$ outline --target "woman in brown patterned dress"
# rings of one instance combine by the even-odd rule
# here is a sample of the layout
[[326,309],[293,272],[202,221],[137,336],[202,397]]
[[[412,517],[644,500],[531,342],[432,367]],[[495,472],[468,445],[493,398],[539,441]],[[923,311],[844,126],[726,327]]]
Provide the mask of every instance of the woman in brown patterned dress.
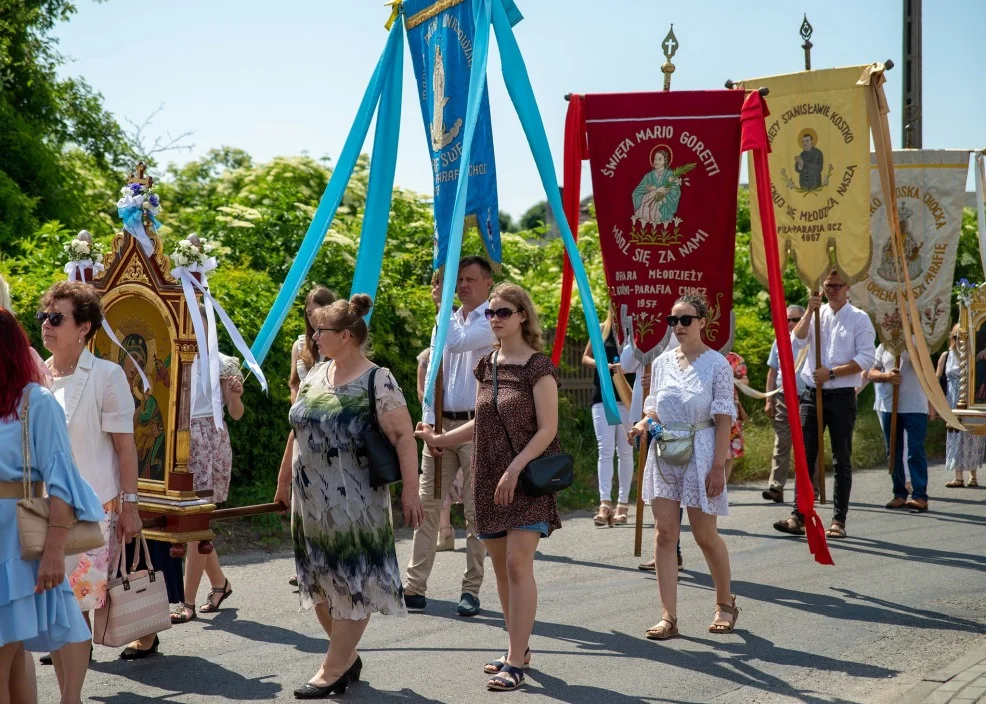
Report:
[[[539,541],[561,526],[554,495],[529,497],[517,480],[530,460],[561,451],[557,435],[558,407],[558,371],[542,351],[542,333],[532,301],[525,291],[514,284],[500,284],[493,290],[487,315],[499,344],[491,355],[480,360],[475,370],[478,382],[475,420],[440,436],[419,427],[418,435],[435,450],[473,440],[472,468],[475,478],[476,527],[492,559],[500,599],[509,638],[509,648],[504,657],[486,664],[483,671],[495,675],[486,684],[490,690],[513,690],[525,683],[523,670],[530,662],[529,638],[533,628],[537,605],[537,589],[534,577],[534,556]],[[492,379],[496,364],[498,395],[495,406]]]

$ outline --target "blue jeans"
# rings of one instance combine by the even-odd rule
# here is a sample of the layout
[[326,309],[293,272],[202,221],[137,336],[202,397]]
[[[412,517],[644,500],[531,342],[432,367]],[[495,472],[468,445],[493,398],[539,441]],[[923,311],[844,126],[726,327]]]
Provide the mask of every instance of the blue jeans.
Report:
[[[542,538],[549,537],[551,530],[548,522],[544,521],[537,523],[513,527],[512,530],[518,530],[531,531],[540,533]],[[481,540],[487,540],[503,538],[507,536],[508,531],[504,530],[499,532],[491,533],[481,533],[476,536]]]
[[[928,420],[927,414],[919,413],[898,413],[896,431],[894,469],[892,476],[894,496],[905,499],[909,496],[905,484],[903,448],[904,444],[904,435],[906,432],[908,449],[907,464],[911,477],[912,491],[912,498],[927,501],[928,468],[925,452],[925,443]],[[891,412],[880,412],[881,421],[889,454],[890,436]]]

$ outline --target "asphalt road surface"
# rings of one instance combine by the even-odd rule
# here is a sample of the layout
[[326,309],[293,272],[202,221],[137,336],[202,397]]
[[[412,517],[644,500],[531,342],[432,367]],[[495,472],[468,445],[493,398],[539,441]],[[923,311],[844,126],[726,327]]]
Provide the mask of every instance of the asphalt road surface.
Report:
[[[683,534],[685,569],[679,585],[679,626],[684,637],[661,644],[645,640],[642,633],[659,620],[656,580],[636,569],[632,528],[595,529],[588,514],[568,516],[563,528],[541,544],[536,570],[540,592],[538,619],[532,640],[533,660],[526,688],[514,694],[486,692],[482,664],[505,651],[506,639],[489,563],[480,616],[466,620],[454,614],[464,562],[461,533],[458,552],[438,554],[429,588],[427,612],[402,618],[374,616],[362,642],[363,680],[341,697],[348,702],[475,702],[514,697],[529,702],[628,704],[632,702],[894,702],[923,677],[986,642],[986,556],[982,529],[986,520],[986,490],[944,488],[944,469],[932,469],[931,511],[924,515],[886,511],[890,481],[884,471],[857,472],[846,541],[830,541],[836,566],[820,567],[811,560],[804,539],[785,537],[770,527],[787,509],[762,501],[759,486],[730,487],[731,515],[719,523],[732,557],[733,585],[741,611],[737,632],[724,637],[708,634],[715,601],[707,568],[690,535]],[[223,559],[234,593],[221,611],[163,633],[161,654],[132,664],[117,659],[118,650],[97,647],[84,692],[87,701],[115,704],[293,701],[292,690],[314,674],[327,644],[313,613],[298,613],[298,598],[286,581],[294,571],[290,556],[253,553]],[[51,668],[40,668],[40,702],[57,702],[57,687]],[[397,543],[401,566],[408,561],[410,542],[404,534]],[[648,514],[644,546],[653,539]],[[819,512],[828,523],[830,505]]]

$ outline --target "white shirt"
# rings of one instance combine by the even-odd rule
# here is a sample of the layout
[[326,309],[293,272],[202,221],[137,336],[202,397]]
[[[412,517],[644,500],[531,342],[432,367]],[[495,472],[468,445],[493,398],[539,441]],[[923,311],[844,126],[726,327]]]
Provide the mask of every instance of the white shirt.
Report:
[[75,461],[83,478],[90,484],[100,501],[104,504],[119,495],[121,488],[119,461],[111,433],[133,434],[135,407],[133,395],[122,367],[108,360],[96,359],[89,350],[85,349],[79,359],[74,373],[69,377],[64,393],[58,402],[63,400],[70,441]]
[[[776,338],[772,345],[768,358],[767,365],[776,371],[775,388],[783,388],[782,374],[780,368],[779,356]],[[801,360],[801,367],[797,365],[798,360],[795,354],[795,370],[798,395],[804,392],[805,387],[805,383],[801,376],[801,372],[807,358]]]
[[[834,312],[828,303],[820,308],[822,345],[821,352],[822,366],[831,369],[855,361],[863,371],[872,368],[875,357],[875,331],[868,315],[848,302],[838,312]],[[810,350],[800,376],[807,386],[814,389],[816,385],[814,378],[815,364],[815,334],[813,320],[806,338],[800,340],[792,331],[791,338],[795,355],[807,345]],[[857,388],[862,384],[861,373],[838,377],[824,382],[823,389]]]
[[[907,351],[902,351],[900,365],[901,383],[899,387],[898,408],[898,413],[907,413],[928,414],[928,401],[911,363]],[[893,385],[885,382],[874,382],[876,400],[874,406],[874,411],[892,413],[892,403]],[[877,347],[873,369],[880,371],[889,371],[894,368],[895,359],[893,354],[881,345]]]
[[[199,379],[199,363],[200,359],[197,355],[192,364],[191,379],[192,400],[191,413],[191,419],[204,418],[209,418],[213,416],[211,399],[207,393],[203,392],[201,383]],[[239,362],[237,358],[220,353],[220,380],[226,379],[231,376],[243,376],[238,372]],[[225,400],[221,395],[221,402],[225,404]]]
[[[489,321],[484,317],[489,303],[485,302],[463,318],[460,311],[452,311],[443,356],[443,410],[452,412],[475,411],[476,389],[474,370],[479,359],[491,353],[496,340]],[[427,402],[423,407],[423,422],[431,425],[435,423],[434,411]],[[435,331],[433,328],[430,358],[434,359],[434,341]]]

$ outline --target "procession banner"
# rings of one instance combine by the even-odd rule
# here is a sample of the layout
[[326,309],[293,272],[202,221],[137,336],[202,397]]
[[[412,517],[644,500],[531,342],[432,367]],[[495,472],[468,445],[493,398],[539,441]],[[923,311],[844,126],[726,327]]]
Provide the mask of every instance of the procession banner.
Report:
[[436,229],[434,243],[434,268],[444,265],[450,237],[458,179],[467,173],[470,184],[467,194],[465,226],[477,228],[492,263],[498,268],[502,261],[494,151],[487,85],[484,78],[478,119],[468,164],[463,163],[467,97],[474,56],[475,20],[472,0],[405,0],[404,7],[407,34],[431,161],[434,185],[434,210]]
[[[920,317],[920,328],[930,350],[935,350],[945,342],[951,329],[950,302],[961,223],[970,152],[966,150],[897,150],[892,153],[896,185],[896,204],[903,255]],[[881,343],[897,356],[905,349],[897,292],[904,279],[898,269],[879,177],[874,165],[871,186],[870,211],[873,255],[868,278],[855,284],[852,289],[853,302],[871,315]]]
[[672,334],[665,319],[676,299],[685,294],[701,294],[709,303],[710,314],[704,339],[711,348],[726,351],[730,344],[736,218],[743,91],[695,91],[585,95],[585,115],[592,179],[603,261],[610,298],[625,332],[631,337],[637,357],[646,364],[663,351]]
[[[869,272],[871,253],[869,210],[870,186],[869,124],[866,100],[868,87],[859,81],[871,67],[862,66],[813,71],[741,81],[748,89],[768,88],[771,118],[767,125],[771,194],[774,204],[781,259],[794,258],[800,280],[815,289],[831,268],[830,249],[834,249],[835,265],[849,284],[865,279]],[[759,211],[751,210],[752,241],[751,256],[753,271],[761,282],[766,283],[766,266],[762,238],[762,220]],[[751,201],[757,197],[758,179],[750,178]]]

